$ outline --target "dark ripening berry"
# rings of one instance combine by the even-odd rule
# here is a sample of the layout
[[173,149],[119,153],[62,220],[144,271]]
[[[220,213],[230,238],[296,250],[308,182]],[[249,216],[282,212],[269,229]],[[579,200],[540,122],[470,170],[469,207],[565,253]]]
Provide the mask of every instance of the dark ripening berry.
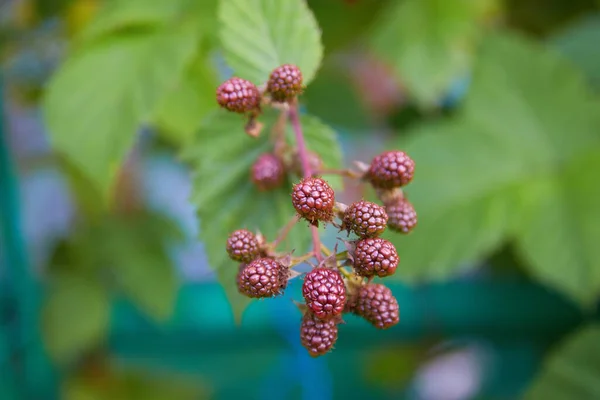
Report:
[[251,178],[253,182],[259,190],[264,191],[275,189],[282,184],[285,176],[285,168],[280,158],[273,154],[269,153],[264,153],[256,160],[251,169]]
[[404,186],[411,182],[414,174],[415,164],[413,160],[405,153],[401,151],[388,151],[380,154],[374,158],[367,173],[367,177],[375,188],[390,189]]
[[399,262],[399,257],[393,244],[386,240],[379,238],[367,238],[361,240],[356,243],[353,256],[354,262],[354,266],[356,273],[362,276],[369,277],[376,275],[382,277],[391,275],[395,272]]
[[417,224],[417,214],[412,204],[407,199],[402,199],[394,203],[386,206],[386,208],[389,218],[388,223],[389,229],[402,233],[408,233],[412,231]]
[[325,180],[315,177],[308,177],[294,185],[292,193],[292,203],[299,215],[307,220],[312,224],[317,225],[319,221],[327,222],[332,220],[333,216],[333,210],[335,202],[335,194],[333,190]]
[[390,289],[383,285],[379,284],[369,284],[362,287],[358,294],[356,306],[354,312],[362,317],[379,329],[386,329],[398,323],[399,321],[399,308],[397,300],[393,295]]
[[311,356],[316,357],[323,355],[330,351],[336,342],[338,335],[338,328],[336,319],[322,320],[318,319],[309,309],[303,316],[300,329],[300,336],[302,345],[306,348]]
[[327,319],[339,315],[344,309],[346,298],[346,292],[344,282],[340,273],[336,270],[320,267],[312,270],[306,274],[303,285],[302,290],[307,306],[314,312],[318,319]]
[[273,70],[267,83],[267,90],[275,101],[282,102],[290,100],[301,93],[303,89],[303,79],[301,71],[297,66],[289,64],[285,64]]
[[253,261],[243,268],[238,277],[238,289],[240,293],[252,298],[257,298],[272,297],[282,293],[287,285],[288,277],[288,270],[278,262],[270,258],[260,258]]
[[351,204],[345,211],[343,221],[343,227],[354,232],[354,233],[360,237],[376,237],[385,231],[388,219],[388,215],[383,207],[371,202],[365,201],[359,201]]
[[227,239],[226,250],[232,260],[240,262],[250,262],[259,256],[260,251],[259,247],[260,245],[258,240],[253,233],[244,229],[237,230],[230,234],[229,238]]
[[240,113],[246,113],[252,111],[258,110],[260,106],[261,96],[257,87],[252,82],[236,77],[234,77],[229,79],[219,86],[216,93],[217,101],[220,106],[230,111]]

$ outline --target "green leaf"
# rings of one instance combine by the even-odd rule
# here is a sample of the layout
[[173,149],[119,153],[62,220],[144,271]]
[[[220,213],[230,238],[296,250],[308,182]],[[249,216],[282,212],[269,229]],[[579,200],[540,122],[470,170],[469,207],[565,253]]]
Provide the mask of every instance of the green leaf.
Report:
[[68,362],[72,360],[83,352],[101,344],[107,333],[110,315],[110,300],[109,295],[102,285],[97,281],[71,274],[66,276],[61,276],[50,289],[49,297],[43,307],[42,314],[42,332],[46,347],[52,357],[59,362]]
[[590,82],[597,90],[600,89],[600,52],[597,51],[600,40],[600,15],[597,14],[580,20],[557,34],[551,39],[550,43],[562,53],[578,67],[582,70]]
[[522,254],[529,263],[533,274],[541,281],[558,288],[583,304],[593,305],[600,291],[600,247],[598,243],[600,236],[600,187],[597,183],[597,173],[600,169],[600,149],[590,154],[574,160],[559,174],[536,182],[527,188],[528,202],[526,223],[520,224],[517,231],[517,243]]
[[600,327],[596,324],[592,324],[570,336],[562,345],[551,354],[541,372],[525,395],[524,400],[560,400],[565,399],[592,400],[600,398],[600,382],[597,378],[600,373]]
[[52,143],[56,150],[64,154],[106,195],[119,164],[134,142],[136,131],[156,108],[158,103],[178,80],[194,54],[197,37],[195,28],[185,24],[179,27],[136,34],[114,36],[74,54],[59,70],[50,82],[44,101],[44,112]]
[[184,74],[181,81],[160,103],[154,119],[154,123],[164,137],[178,145],[182,145],[188,142],[200,125],[202,119],[212,111],[216,109],[215,92],[217,85],[215,72],[207,56],[198,55],[196,59]]
[[258,85],[265,83],[273,69],[285,63],[295,64],[302,70],[305,85],[313,79],[321,61],[323,50],[320,40],[320,30],[312,13],[303,0],[287,0],[283,1],[265,0],[221,0],[218,13],[221,24],[220,37],[227,63],[232,67],[236,75],[254,82]]
[[394,2],[382,13],[382,17],[373,33],[372,47],[380,56],[392,63],[411,94],[424,106],[433,106],[445,92],[453,80],[460,77],[469,71],[475,46],[483,31],[483,19],[496,11],[496,0],[477,1],[467,0],[448,1],[444,0],[408,0],[400,2]]
[[387,234],[399,249],[403,261],[397,275],[402,278],[446,278],[461,267],[481,260],[507,240],[513,240],[530,263],[529,267],[539,279],[580,300],[590,300],[600,292],[600,274],[596,272],[600,259],[594,245],[600,233],[591,222],[600,217],[592,204],[599,204],[598,190],[591,176],[598,168],[600,146],[598,102],[592,99],[581,76],[567,62],[548,50],[516,36],[505,35],[492,38],[485,42],[473,78],[473,83],[462,110],[454,120],[425,125],[413,131],[409,141],[401,143],[415,160],[417,167],[414,181],[406,190],[419,215],[419,224],[413,233],[407,236]]
[[126,28],[137,27],[145,27],[154,28],[166,24],[176,17],[181,7],[181,1],[173,0],[109,0],[104,3],[92,21],[81,34],[80,40],[85,41],[90,41]]
[[[192,201],[198,208],[201,237],[205,244],[210,264],[215,271],[228,296],[238,321],[249,300],[237,293],[236,280],[239,265],[229,259],[225,250],[226,239],[233,230],[243,228],[261,231],[270,242],[275,239],[278,232],[295,214],[290,198],[291,184],[299,179],[291,176],[280,189],[267,192],[259,192],[249,179],[251,165],[261,153],[273,150],[269,139],[271,129],[277,118],[273,111],[260,118],[266,124],[260,139],[253,139],[244,133],[244,120],[238,116],[219,110],[206,119],[195,137],[195,143],[184,156],[193,166],[193,188]],[[307,147],[321,156],[326,167],[339,168],[341,161],[341,152],[333,131],[311,116],[301,116]],[[288,251],[294,249],[296,254],[304,254],[310,242],[310,231],[304,223],[298,223],[280,247]],[[340,180],[329,182],[338,187]]]

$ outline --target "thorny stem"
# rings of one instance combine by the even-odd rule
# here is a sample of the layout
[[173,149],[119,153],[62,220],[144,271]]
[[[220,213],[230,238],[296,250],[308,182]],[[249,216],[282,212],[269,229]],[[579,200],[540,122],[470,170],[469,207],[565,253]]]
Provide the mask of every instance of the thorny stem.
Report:
[[291,230],[299,220],[299,216],[295,215],[280,231],[277,237],[272,244],[273,249],[275,249],[287,236]]
[[281,156],[285,150],[286,146],[285,130],[286,126],[287,118],[287,112],[282,111],[279,115],[277,120],[275,124],[272,129],[274,129],[272,133],[274,142],[274,152],[279,156]]
[[[312,172],[310,166],[308,154],[300,121],[298,111],[297,101],[294,101],[289,107],[288,114],[294,133],[299,156],[301,163],[304,178],[312,177]],[[317,226],[311,225],[311,230],[313,246],[313,254],[320,263],[323,259],[321,251],[321,244]]]

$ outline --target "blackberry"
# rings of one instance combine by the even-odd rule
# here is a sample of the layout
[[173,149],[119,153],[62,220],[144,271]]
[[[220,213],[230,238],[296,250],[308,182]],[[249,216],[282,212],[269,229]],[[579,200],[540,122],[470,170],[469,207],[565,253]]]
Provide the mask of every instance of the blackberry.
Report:
[[361,288],[358,294],[356,306],[354,312],[362,317],[379,329],[386,329],[398,323],[399,321],[399,308],[397,300],[393,295],[390,289],[383,285],[379,284],[367,284]]
[[318,221],[330,222],[333,217],[333,210],[335,202],[335,194],[333,190],[325,180],[317,177],[309,177],[304,179],[294,185],[292,193],[292,202],[294,207],[300,216],[304,218],[314,225],[318,225]]
[[301,93],[303,89],[303,79],[301,71],[296,65],[286,64],[276,68],[273,70],[267,83],[267,90],[275,101],[282,102],[290,100]]
[[238,289],[240,293],[252,298],[256,298],[273,297],[282,293],[287,285],[288,279],[288,270],[278,262],[270,258],[260,258],[253,261],[243,268],[238,278]]
[[230,234],[227,240],[226,249],[229,256],[232,260],[240,262],[250,262],[259,256],[260,252],[260,244],[256,236],[251,232],[242,228],[241,230],[237,230]]
[[406,185],[412,181],[414,173],[415,165],[414,161],[405,153],[401,151],[388,151],[380,154],[374,158],[367,173],[367,179],[371,182],[374,187],[384,189],[391,189],[397,187],[401,187]]
[[389,216],[388,225],[391,230],[406,234],[412,231],[417,224],[417,214],[412,204],[407,199],[402,199],[386,206],[386,210]]
[[266,191],[274,189],[278,187],[282,184],[285,177],[285,168],[280,158],[273,154],[269,153],[265,153],[260,155],[251,168],[251,179],[258,189],[262,191]]
[[341,313],[344,309],[346,298],[346,292],[344,282],[341,275],[337,270],[321,267],[312,270],[306,274],[303,285],[302,290],[306,303],[310,310],[315,313],[316,317],[320,319],[327,319],[335,316]]
[[376,276],[383,277],[394,274],[399,262],[399,257],[393,244],[386,240],[379,238],[366,238],[357,242],[355,246],[353,257],[354,268],[357,274],[366,277]]
[[224,82],[217,88],[216,95],[218,104],[222,107],[230,111],[240,113],[245,113],[258,110],[260,107],[261,96],[257,87],[251,82],[237,77],[233,77]]
[[345,211],[343,221],[343,227],[348,230],[353,232],[360,237],[375,237],[383,233],[386,228],[388,216],[384,208],[374,203],[366,201],[359,201],[351,204]]
[[300,337],[302,345],[306,348],[311,356],[316,357],[323,355],[330,351],[333,347],[338,337],[338,322],[334,318],[327,320],[322,320],[316,317],[314,313],[309,310],[303,316],[300,329]]

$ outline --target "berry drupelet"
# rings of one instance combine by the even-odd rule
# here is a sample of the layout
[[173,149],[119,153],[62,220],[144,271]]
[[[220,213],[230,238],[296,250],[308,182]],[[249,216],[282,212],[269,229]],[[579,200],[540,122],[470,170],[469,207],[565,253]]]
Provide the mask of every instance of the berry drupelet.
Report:
[[281,294],[287,285],[288,279],[288,270],[280,263],[270,258],[260,258],[253,261],[243,268],[238,276],[238,289],[240,293],[252,298],[258,298],[273,297]]
[[344,282],[340,273],[336,270],[323,267],[319,267],[312,270],[306,274],[302,288],[302,292],[308,308],[320,319],[327,319],[340,314],[344,309],[346,301],[346,291]]
[[240,113],[246,113],[256,111],[260,108],[261,96],[257,87],[252,82],[236,77],[234,77],[229,79],[219,86],[216,93],[217,101],[221,107],[233,112]]
[[357,296],[356,305],[354,312],[362,317],[379,329],[386,329],[398,323],[399,321],[399,309],[397,300],[393,295],[390,289],[383,285],[379,284],[368,284],[360,288]]
[[353,255],[353,262],[356,273],[362,276],[367,277],[375,276],[384,277],[394,274],[399,262],[399,257],[393,244],[386,240],[379,238],[367,238],[361,240],[356,243]]
[[374,187],[382,189],[391,189],[404,186],[411,182],[414,174],[415,164],[413,160],[405,153],[401,151],[386,151],[375,157],[371,163],[368,171],[366,177]]
[[259,256],[260,252],[260,244],[258,238],[251,232],[242,228],[241,230],[237,230],[230,234],[227,240],[226,249],[229,256],[232,260],[240,262],[250,262]]
[[303,89],[303,79],[301,71],[297,66],[289,64],[285,64],[273,70],[267,83],[267,89],[274,101],[282,102],[289,101],[301,93]]
[[335,194],[333,190],[325,180],[317,177],[309,177],[304,179],[294,185],[292,193],[292,202],[294,207],[300,216],[314,225],[318,225],[318,221],[330,222],[333,217],[333,210],[335,203]]
[[322,320],[316,317],[314,313],[309,310],[305,312],[305,313],[302,319],[300,330],[300,335],[301,343],[308,351],[312,357],[317,357],[326,354],[333,348],[338,336],[338,321],[334,318],[327,320]]
[[388,225],[391,230],[405,234],[411,232],[417,224],[417,214],[412,204],[407,199],[401,199],[385,207],[389,217]]
[[343,221],[343,228],[353,232],[360,237],[374,237],[378,236],[385,231],[388,219],[388,215],[383,207],[374,203],[366,201],[359,201],[351,204],[345,211]]

